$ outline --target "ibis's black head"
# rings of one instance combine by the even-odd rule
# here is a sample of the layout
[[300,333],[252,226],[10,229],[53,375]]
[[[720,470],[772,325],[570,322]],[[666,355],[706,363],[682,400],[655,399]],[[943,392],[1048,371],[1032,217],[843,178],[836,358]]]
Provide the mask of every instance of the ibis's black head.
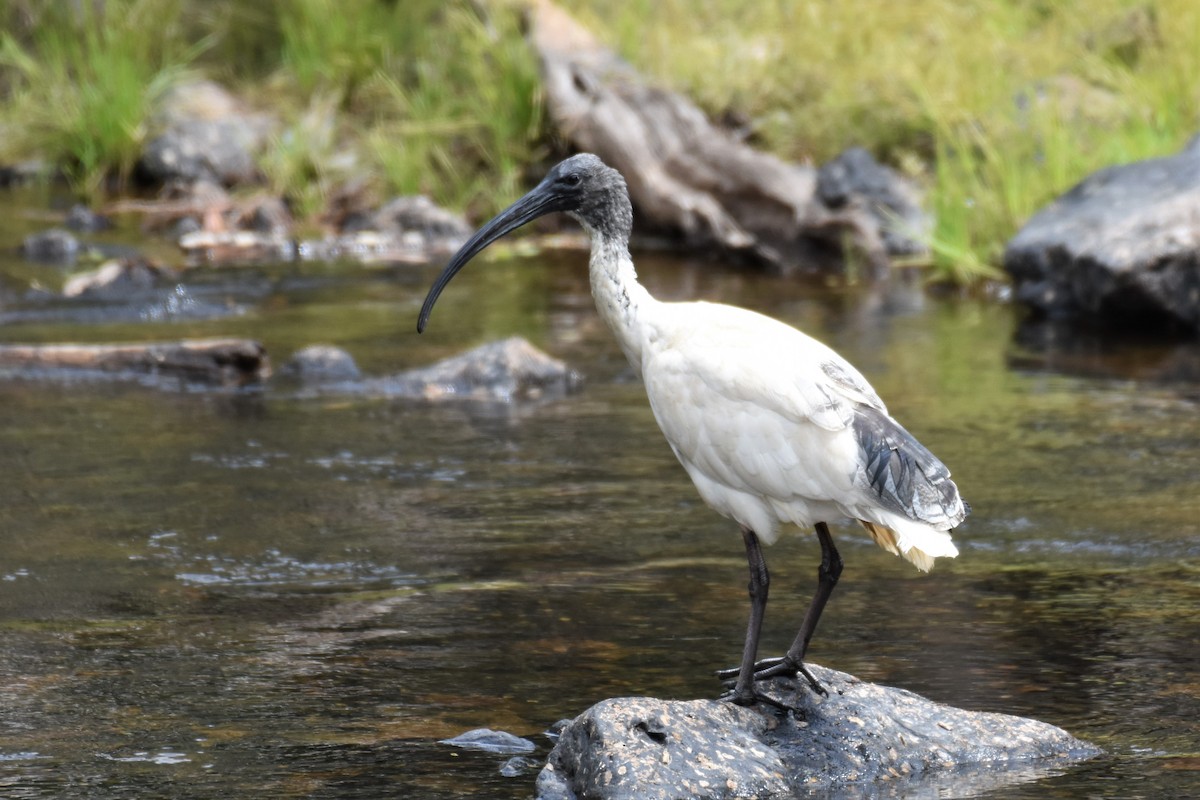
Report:
[[477,231],[453,257],[435,281],[422,306],[417,325],[418,333],[424,330],[433,306],[444,288],[469,260],[495,240],[537,218],[553,212],[564,212],[579,220],[592,235],[624,243],[628,240],[632,226],[632,211],[625,182],[620,173],[604,164],[596,155],[579,153],[557,164],[536,187]]

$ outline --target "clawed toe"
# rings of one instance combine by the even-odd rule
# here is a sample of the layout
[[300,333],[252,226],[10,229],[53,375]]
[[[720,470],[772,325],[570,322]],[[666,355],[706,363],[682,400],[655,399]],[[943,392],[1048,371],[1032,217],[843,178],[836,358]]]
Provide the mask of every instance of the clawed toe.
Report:
[[[778,677],[787,677],[794,678],[802,674],[812,690],[823,697],[828,697],[829,693],[812,674],[803,663],[796,664],[786,657],[766,659],[756,662],[754,666],[753,681],[757,682]],[[715,675],[722,681],[722,686],[727,689],[733,689],[740,672],[737,668],[718,670]],[[722,697],[742,705],[749,705],[753,701],[741,702],[731,697]]]
[[[776,667],[786,660],[782,657],[774,657],[761,660],[754,664],[754,669],[755,679],[759,679],[762,672]],[[730,681],[736,679],[740,671],[738,667],[716,670],[716,676],[723,681]],[[795,669],[791,673],[795,675]]]
[[797,710],[776,699],[752,689],[747,693],[740,694],[733,690],[726,691],[721,695],[720,699],[740,706],[747,707],[761,703],[771,707],[785,714],[792,713]]

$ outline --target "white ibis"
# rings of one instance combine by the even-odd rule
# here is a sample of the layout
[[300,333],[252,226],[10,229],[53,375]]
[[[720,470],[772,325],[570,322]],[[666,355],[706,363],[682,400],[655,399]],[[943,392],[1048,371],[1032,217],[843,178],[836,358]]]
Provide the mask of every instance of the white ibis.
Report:
[[[896,421],[862,375],[829,347],[785,324],[746,309],[708,302],[659,302],[638,281],[628,247],[632,226],[632,208],[623,176],[589,153],[562,160],[535,188],[476,232],[448,263],[431,288],[421,309],[417,329],[423,331],[439,294],[466,263],[490,243],[534,219],[553,212],[565,212],[583,224],[591,239],[590,283],[597,309],[643,382],[655,417],[672,449],[709,507],[739,523],[749,564],[751,610],[740,667],[718,673],[723,679],[737,678],[726,698],[742,705],[773,701],[755,690],[755,682],[772,676],[803,674],[816,692],[825,692],[803,664],[809,642],[844,565],[826,523],[847,518],[858,521],[877,544],[928,572],[936,558],[958,555],[950,533],[969,513],[947,468]],[[815,530],[822,552],[816,592],[794,641],[782,658],[755,662],[768,593],[769,575],[759,543],[777,540],[781,522]]]

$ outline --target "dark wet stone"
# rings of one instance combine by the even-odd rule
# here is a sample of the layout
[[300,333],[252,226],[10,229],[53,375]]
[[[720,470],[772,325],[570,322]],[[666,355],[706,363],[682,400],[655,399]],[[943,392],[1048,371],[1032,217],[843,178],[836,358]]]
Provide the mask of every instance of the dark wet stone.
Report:
[[291,214],[285,202],[281,198],[269,197],[258,203],[249,216],[248,227],[255,231],[285,236],[291,231],[293,220]]
[[69,211],[65,219],[65,226],[71,230],[82,232],[94,232],[110,228],[112,224],[108,218],[96,212],[81,204],[75,204]]
[[56,174],[56,167],[51,163],[41,159],[31,159],[26,161],[0,166],[0,187],[6,188],[36,180],[48,180]]
[[769,707],[742,708],[722,701],[667,701],[650,698],[620,698],[603,701],[576,718],[561,736],[538,779],[538,798],[639,798],[792,798],[799,794],[877,782],[901,782],[909,790],[961,781],[993,788],[1029,774],[1023,767],[1052,761],[1058,765],[1099,755],[1099,750],[1053,726],[1034,720],[1000,714],[968,711],[935,703],[908,691],[862,682],[849,675],[809,664],[810,669],[831,694],[825,699],[790,680],[774,680],[758,687],[797,711],[785,717]]
[[80,248],[79,240],[69,231],[56,228],[28,235],[23,241],[21,251],[25,257],[35,261],[50,263],[68,264],[73,262],[79,254]]
[[1014,281],[1017,299],[1041,317],[1087,321],[1091,325],[1119,329],[1200,332],[1200,214],[1200,135],[1177,155],[1106,168],[1090,176],[1033,217],[1007,245],[1004,262]]
[[360,379],[362,375],[352,356],[346,351],[336,347],[327,345],[310,345],[293,354],[281,368],[281,374],[307,382],[352,381]]
[[515,754],[532,752],[537,748],[533,742],[510,733],[486,728],[480,728],[468,731],[451,739],[440,740],[439,743],[465,749],[479,750],[499,754]]
[[921,207],[919,193],[913,185],[894,170],[880,163],[863,147],[852,147],[821,167],[817,174],[817,196],[830,209],[839,209],[858,204],[869,214],[879,229],[887,252],[893,255],[914,255],[926,252],[926,246],[919,237],[932,231],[932,218]]

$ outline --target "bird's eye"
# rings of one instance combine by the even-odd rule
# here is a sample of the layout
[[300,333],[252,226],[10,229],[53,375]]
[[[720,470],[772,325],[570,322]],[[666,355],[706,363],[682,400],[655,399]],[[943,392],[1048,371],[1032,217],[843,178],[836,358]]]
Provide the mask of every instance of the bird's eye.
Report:
[[582,177],[577,173],[572,172],[565,175],[560,179],[560,182],[569,186],[577,186],[581,183]]

